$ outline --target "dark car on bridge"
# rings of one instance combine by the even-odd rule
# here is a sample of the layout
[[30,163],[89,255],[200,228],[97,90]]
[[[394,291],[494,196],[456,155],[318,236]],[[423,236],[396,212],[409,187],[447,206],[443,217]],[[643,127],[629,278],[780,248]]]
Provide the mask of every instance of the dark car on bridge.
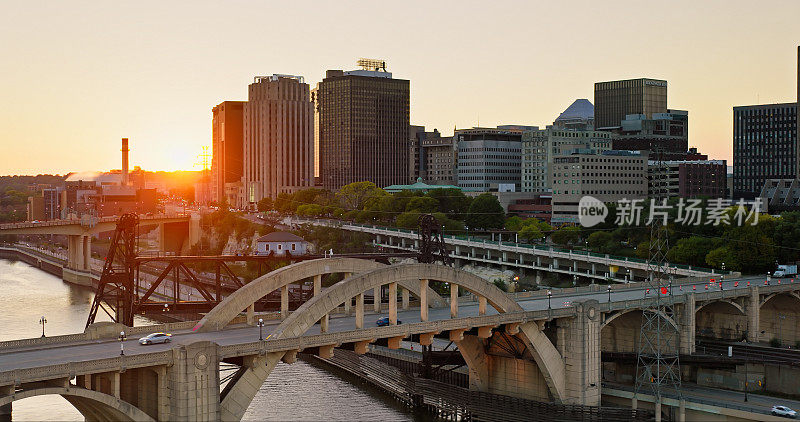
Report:
[[[390,325],[389,317],[383,317],[376,320],[376,325],[380,327],[382,326],[386,326]],[[402,324],[402,321],[398,320],[397,323],[398,324]]]

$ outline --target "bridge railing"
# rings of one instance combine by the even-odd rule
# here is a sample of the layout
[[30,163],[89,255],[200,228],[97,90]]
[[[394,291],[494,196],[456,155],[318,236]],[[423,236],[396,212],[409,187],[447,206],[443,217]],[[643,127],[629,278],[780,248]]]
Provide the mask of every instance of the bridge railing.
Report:
[[[601,259],[628,262],[644,265],[647,265],[647,260],[641,258],[595,253],[595,252],[561,248],[552,246],[523,244],[516,242],[493,241],[491,240],[459,235],[444,235],[445,238],[484,245],[506,246],[526,249],[547,251],[553,253],[584,256],[592,257]],[[380,226],[346,222],[339,222],[339,226],[345,225],[362,229],[361,231],[382,231],[390,233],[402,233],[410,235],[416,235],[415,231],[407,229]],[[673,268],[699,272],[704,273],[730,274],[732,271],[724,271],[715,269],[679,264],[669,264]],[[296,221],[304,221],[299,219],[293,219]]]

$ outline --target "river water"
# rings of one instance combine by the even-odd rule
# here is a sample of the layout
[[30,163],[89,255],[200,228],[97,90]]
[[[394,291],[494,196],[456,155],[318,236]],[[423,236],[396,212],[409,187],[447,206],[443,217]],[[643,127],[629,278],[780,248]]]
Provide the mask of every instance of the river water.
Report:
[[[365,390],[343,379],[302,361],[290,365],[280,364],[260,389],[244,416],[244,420],[251,421],[273,420],[282,421],[333,420],[349,421],[356,420],[414,420],[414,416],[410,411],[376,391]],[[46,316],[46,335],[56,335],[82,332],[93,297],[91,290],[66,284],[59,278],[41,271],[24,263],[0,259],[0,341],[42,336],[39,318]],[[21,400],[13,403],[13,420],[18,421],[79,421],[85,418],[60,396],[41,396]],[[98,314],[97,320],[108,320],[108,316]]]

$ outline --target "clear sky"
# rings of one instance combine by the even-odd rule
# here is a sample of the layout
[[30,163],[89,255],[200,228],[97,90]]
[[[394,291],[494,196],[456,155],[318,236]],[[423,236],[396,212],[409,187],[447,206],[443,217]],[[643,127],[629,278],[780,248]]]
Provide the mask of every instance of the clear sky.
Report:
[[211,144],[211,107],[224,100],[244,100],[253,76],[283,73],[304,75],[313,87],[328,69],[354,69],[358,57],[383,58],[394,76],[411,80],[411,122],[451,135],[453,127],[492,126],[500,124],[549,125],[575,98],[593,99],[593,82],[640,77],[668,79],[668,107],[690,110],[690,144],[713,157],[731,160],[732,106],[746,104],[796,101],[796,57],[800,36],[800,0],[581,1],[317,1],[139,1],[135,2],[4,0],[0,18],[0,100],[0,174],[58,173],[119,168],[120,137],[131,138],[131,164],[150,170],[197,169],[202,146]]

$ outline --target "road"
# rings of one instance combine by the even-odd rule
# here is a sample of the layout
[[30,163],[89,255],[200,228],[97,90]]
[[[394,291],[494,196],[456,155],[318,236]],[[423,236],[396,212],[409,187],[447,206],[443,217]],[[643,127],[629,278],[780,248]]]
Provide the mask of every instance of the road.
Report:
[[[117,356],[119,352],[120,342],[111,340],[98,340],[88,342],[53,345],[45,348],[33,348],[29,347],[11,350],[0,350],[0,372],[9,370],[96,359]],[[224,346],[252,342],[258,338],[258,327],[236,326],[219,332],[195,333],[186,330],[173,333],[173,343],[181,344],[204,340],[212,341]],[[606,291],[574,294],[562,294],[556,290],[549,301],[547,297],[524,298],[517,301],[525,311],[547,310],[549,305],[553,310],[572,306],[574,302],[594,299],[601,303],[608,302],[608,295]],[[161,345],[139,346],[134,338],[124,342],[127,355],[169,350],[173,345]],[[329,332],[349,331],[355,329],[355,320],[353,316],[335,315],[330,319]],[[640,286],[612,292],[611,298],[613,302],[645,298],[646,290]],[[419,309],[398,310],[398,318],[405,323],[420,322]],[[459,317],[478,316],[478,303],[467,302],[459,305]],[[429,321],[450,319],[450,307],[429,309]],[[726,281],[723,289],[746,289],[746,283],[739,279],[737,287],[735,281]],[[267,321],[264,330],[265,336],[272,332],[280,321]],[[690,290],[689,285],[672,288],[675,295],[682,294]],[[315,324],[305,335],[319,334],[319,326]],[[378,319],[376,314],[367,314],[365,325],[373,323],[370,318]],[[498,313],[490,306],[487,310],[487,316]],[[372,304],[365,304],[365,308],[370,309]],[[751,282],[756,282],[759,278],[752,278]],[[705,286],[699,286],[704,292]]]

